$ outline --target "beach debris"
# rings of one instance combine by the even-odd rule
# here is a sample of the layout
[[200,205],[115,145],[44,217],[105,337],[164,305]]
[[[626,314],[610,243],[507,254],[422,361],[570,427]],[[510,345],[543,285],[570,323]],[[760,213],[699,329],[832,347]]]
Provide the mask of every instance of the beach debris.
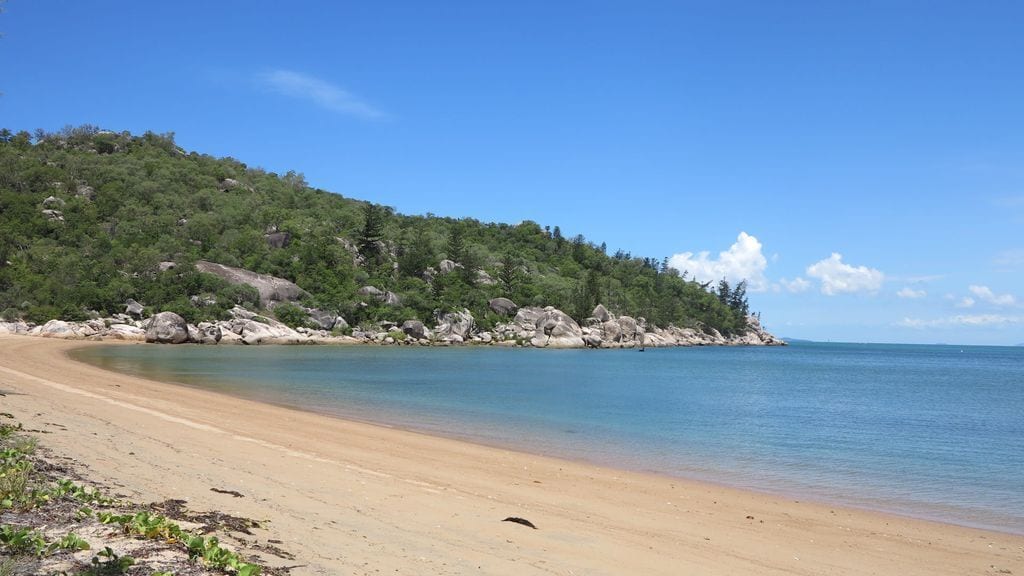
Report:
[[226,490],[215,488],[210,488],[210,491],[216,492],[216,493],[232,495],[232,497],[241,498],[245,496],[241,493],[233,490]]
[[518,517],[508,517],[503,520],[503,522],[511,522],[523,525],[531,528],[536,530],[537,528],[532,522],[526,519]]

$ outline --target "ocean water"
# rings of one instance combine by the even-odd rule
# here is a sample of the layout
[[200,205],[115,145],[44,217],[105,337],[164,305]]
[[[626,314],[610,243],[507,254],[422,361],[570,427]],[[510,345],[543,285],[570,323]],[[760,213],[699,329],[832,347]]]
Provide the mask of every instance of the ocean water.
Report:
[[612,351],[479,348],[165,346],[97,347],[78,352],[78,358],[105,368],[332,415],[380,423],[489,444],[613,466],[689,478],[961,524],[1024,534],[1024,348],[801,343],[783,348],[684,348]]

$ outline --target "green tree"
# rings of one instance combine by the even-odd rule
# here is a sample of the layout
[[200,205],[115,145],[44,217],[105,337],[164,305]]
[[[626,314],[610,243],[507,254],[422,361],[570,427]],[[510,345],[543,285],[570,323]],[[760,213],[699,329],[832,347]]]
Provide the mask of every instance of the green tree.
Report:
[[461,263],[465,256],[465,230],[462,222],[455,222],[449,229],[446,251],[447,259]]
[[357,239],[359,252],[364,258],[366,267],[371,276],[376,276],[386,262],[387,256],[384,231],[387,220],[390,215],[389,210],[383,206],[371,203],[366,203],[363,208],[363,225]]
[[511,299],[520,281],[520,276],[521,260],[507,251],[501,258],[498,276],[498,280],[504,295]]

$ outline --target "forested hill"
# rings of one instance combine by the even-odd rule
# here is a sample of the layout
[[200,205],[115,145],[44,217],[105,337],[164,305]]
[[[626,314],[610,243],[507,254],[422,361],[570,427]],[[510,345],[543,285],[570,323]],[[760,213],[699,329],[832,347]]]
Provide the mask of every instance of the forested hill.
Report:
[[[467,307],[482,325],[495,320],[487,305],[490,298],[505,296],[520,305],[555,306],[582,322],[600,302],[614,313],[643,317],[652,325],[715,329],[726,335],[745,332],[747,308],[745,286],[703,285],[668,267],[665,260],[612,253],[580,236],[564,237],[558,228],[527,221],[518,224],[484,223],[470,219],[400,215],[390,208],[311,188],[300,173],[273,174],[231,158],[218,158],[178,148],[172,134],[130,135],[85,126],[54,133],[0,132],[0,311],[7,320],[83,319],[96,311],[103,316],[122,311],[130,298],[154,310],[173,310],[192,322],[218,319],[235,304],[258,307],[256,291],[195,270],[194,262],[204,260],[289,279],[306,291],[302,305],[339,312],[353,324],[381,320],[434,319],[438,313]],[[374,299],[358,292],[367,285],[398,296]]]

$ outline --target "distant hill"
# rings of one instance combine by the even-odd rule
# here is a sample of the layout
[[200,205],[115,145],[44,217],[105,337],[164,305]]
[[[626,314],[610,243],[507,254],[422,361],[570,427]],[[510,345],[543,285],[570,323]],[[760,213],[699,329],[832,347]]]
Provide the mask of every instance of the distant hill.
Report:
[[813,343],[816,341],[811,340],[795,338],[783,337],[782,336],[782,340],[788,343]]
[[470,219],[396,214],[391,208],[309,187],[301,173],[274,174],[232,158],[219,158],[178,148],[172,134],[112,132],[85,125],[56,133],[0,132],[0,315],[40,322],[53,318],[72,320],[124,311],[126,301],[133,298],[151,310],[174,310],[191,322],[220,318],[236,303],[256,308],[262,304],[257,290],[196,270],[195,263],[204,260],[294,282],[299,305],[341,313],[353,324],[382,320],[429,319],[441,312],[468,307],[484,327],[493,320],[487,300],[505,296],[520,305],[555,306],[582,322],[600,302],[614,313],[646,318],[650,324],[717,330],[726,335],[746,332],[747,301],[745,284],[708,286],[688,279],[661,259],[613,253],[579,235],[566,237],[558,227],[527,221],[516,224],[485,223]]

